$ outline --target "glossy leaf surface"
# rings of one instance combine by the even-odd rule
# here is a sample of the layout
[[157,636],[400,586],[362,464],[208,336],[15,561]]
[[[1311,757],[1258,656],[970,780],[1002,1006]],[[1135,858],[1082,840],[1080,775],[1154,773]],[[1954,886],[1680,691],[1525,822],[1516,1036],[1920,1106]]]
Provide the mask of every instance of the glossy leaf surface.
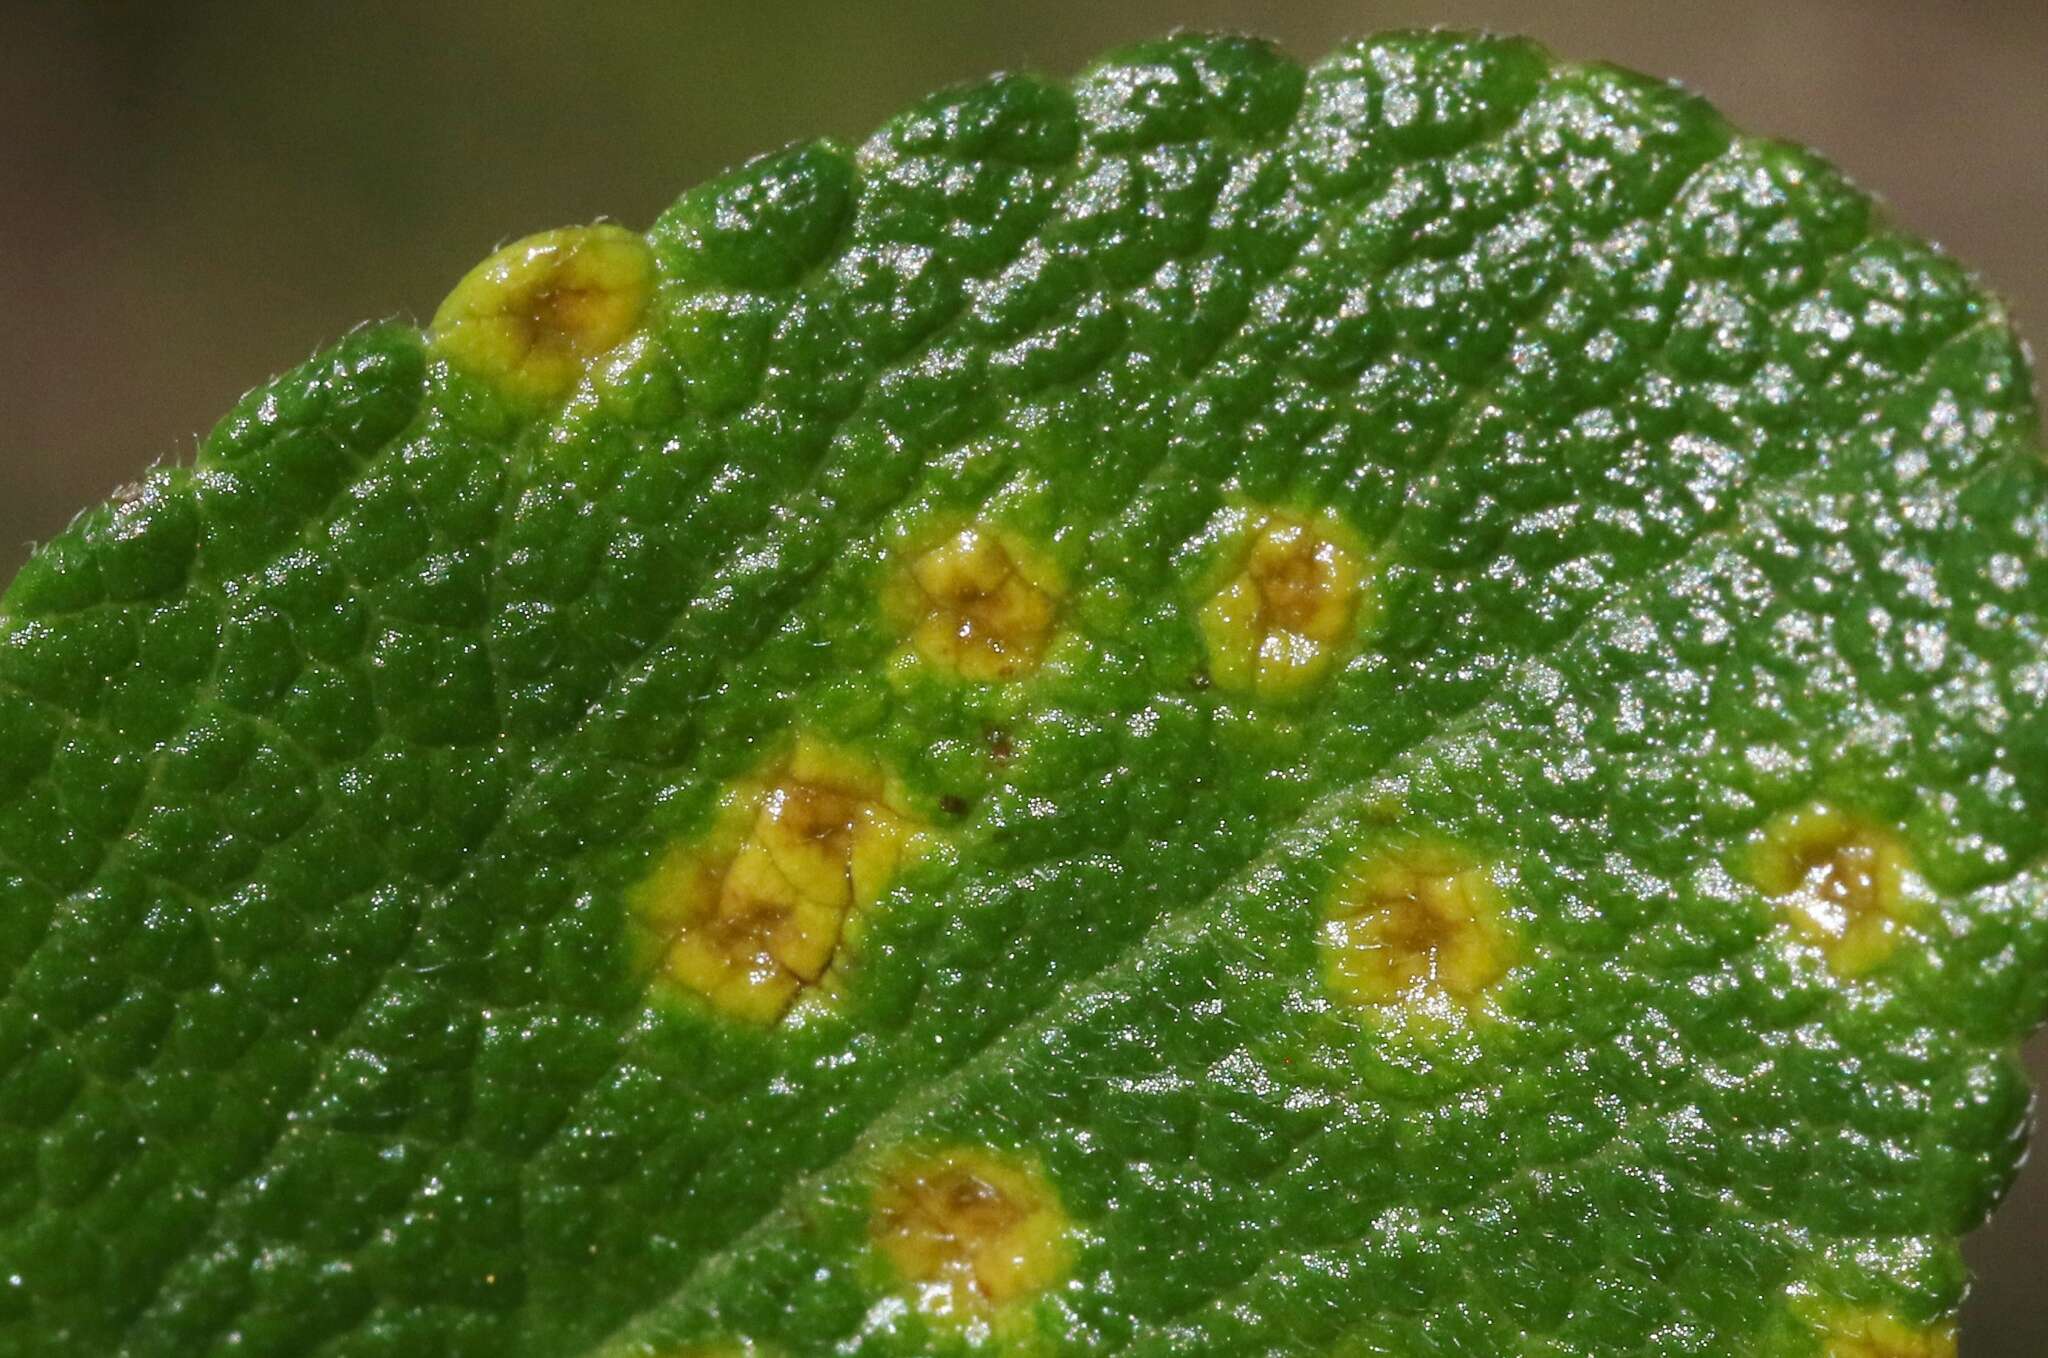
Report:
[[1306,69],[1250,41],[1183,37],[1119,53],[1068,85],[1011,76],[931,98],[855,149],[821,142],[768,156],[687,194],[645,234],[585,227],[524,240],[479,266],[428,325],[367,328],[245,399],[186,466],[160,469],[39,552],[0,607],[0,1351],[56,1355],[1459,1354],[1941,1358],[1965,1281],[1955,1242],[1990,1210],[2022,1153],[2028,1092],[2014,1049],[2048,1005],[2048,496],[2027,364],[1997,303],[1808,152],[1738,135],[1692,96],[1508,40],[1409,34],[1364,41]]

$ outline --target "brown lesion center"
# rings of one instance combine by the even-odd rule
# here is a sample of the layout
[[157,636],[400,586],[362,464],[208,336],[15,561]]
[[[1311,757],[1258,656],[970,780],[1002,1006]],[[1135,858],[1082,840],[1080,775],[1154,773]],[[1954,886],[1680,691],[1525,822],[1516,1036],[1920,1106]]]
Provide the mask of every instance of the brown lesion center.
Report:
[[602,341],[613,302],[612,294],[586,286],[577,286],[557,280],[539,289],[523,309],[512,314],[523,323],[528,350],[545,349],[580,355]]
[[762,808],[763,834],[785,836],[791,843],[827,859],[851,863],[851,841],[863,820],[864,800],[859,791],[846,785],[793,781],[774,788]]
[[1324,629],[1319,623],[1331,598],[1343,589],[1337,547],[1296,528],[1270,530],[1260,536],[1247,563],[1247,574],[1254,583],[1259,602],[1259,624],[1263,631],[1288,631],[1311,635]]
[[1840,912],[1844,930],[1883,908],[1886,891],[1880,880],[1884,875],[1883,848],[1871,840],[1852,837],[1829,844],[1808,844],[1795,851],[1794,866],[1807,893]]

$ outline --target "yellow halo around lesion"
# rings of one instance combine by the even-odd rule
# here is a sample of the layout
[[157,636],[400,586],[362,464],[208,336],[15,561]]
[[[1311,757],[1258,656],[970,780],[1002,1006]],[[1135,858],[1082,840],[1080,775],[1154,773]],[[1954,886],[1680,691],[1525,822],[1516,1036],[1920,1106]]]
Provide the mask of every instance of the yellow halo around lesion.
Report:
[[1297,693],[1323,679],[1350,643],[1360,618],[1372,606],[1372,558],[1347,525],[1332,510],[1314,514],[1270,507],[1248,507],[1235,510],[1222,538],[1221,551],[1207,575],[1197,618],[1208,651],[1209,675],[1220,688],[1270,699]]
[[429,341],[451,364],[518,400],[546,401],[564,398],[597,360],[638,331],[656,282],[652,253],[642,237],[612,224],[598,224],[546,231],[504,246],[470,271],[442,302],[429,328]]
[[1866,974],[1890,958],[1924,913],[1912,886],[1911,859],[1900,837],[1877,822],[1825,802],[1814,802],[1780,814],[1760,831],[1749,846],[1748,876],[1808,940],[1819,946],[1833,973],[1847,978]]
[[1356,860],[1340,874],[1327,899],[1319,939],[1326,983],[1334,996],[1347,1003],[1394,1014],[1476,1009],[1493,993],[1516,961],[1518,951],[1497,887],[1483,864],[1459,850],[1437,843],[1416,843],[1384,849]]
[[860,910],[880,897],[900,867],[925,846],[925,830],[884,768],[867,757],[800,735],[791,749],[728,787],[708,832],[671,848],[628,898],[656,984],[695,994],[719,1012],[763,1025],[779,1021],[803,995],[826,987]]
[[917,1310],[938,1319],[973,1322],[1043,1294],[1066,1276],[1072,1265],[1071,1226],[1056,1191],[1034,1160],[974,1147],[925,1148],[899,1154],[885,1166],[873,1188],[869,1223],[871,1243],[896,1278],[911,1291]]
[[928,663],[975,683],[992,683],[1026,678],[1041,666],[1054,639],[1065,594],[1064,576],[1048,555],[1018,533],[983,521],[956,523],[900,557],[885,586],[885,608],[915,654]]

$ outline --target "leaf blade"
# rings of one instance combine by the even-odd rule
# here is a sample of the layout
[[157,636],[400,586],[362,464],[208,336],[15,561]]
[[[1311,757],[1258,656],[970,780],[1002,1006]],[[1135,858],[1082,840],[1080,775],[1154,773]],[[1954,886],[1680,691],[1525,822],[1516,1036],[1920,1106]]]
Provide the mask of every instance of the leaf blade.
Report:
[[[1077,1351],[1246,1352],[1307,1343],[1571,1353],[1741,1341],[1815,1353],[1831,1330],[1935,1344],[1960,1282],[1952,1245],[2009,1171],[2025,1099],[2009,1046],[2041,1012],[2041,836],[2023,756],[2038,749],[2040,470],[2025,366],[1995,304],[1804,154],[1736,138],[1700,103],[1626,73],[1564,67],[1515,42],[1396,34],[1304,72],[1253,43],[1187,37],[1132,50],[1064,89],[1012,78],[932,101],[850,156],[824,143],[766,159],[693,193],[657,224],[651,328],[593,358],[565,406],[539,415],[396,328],[366,332],[244,403],[199,459],[45,551],[5,599],[6,719],[26,729],[0,832],[20,962],[4,1002],[37,1194],[3,1242],[33,1284],[23,1322],[45,1345],[188,1352],[232,1327],[254,1351],[725,1342],[911,1352],[1044,1332]],[[1743,868],[1771,812],[1818,796],[1894,827],[1928,902],[1898,966],[1854,985]],[[633,893],[664,852],[714,879],[662,927],[709,930],[747,853],[758,891],[829,925],[746,945],[797,977],[742,1024],[634,948]],[[1325,990],[1333,901],[1364,888],[1363,947],[1409,948],[1432,979],[1475,916],[1438,838],[1499,888],[1512,963],[1459,1005],[1354,1003]],[[940,1211],[887,1167],[924,1144],[933,1181],[966,1172],[1068,1244],[1000,1276],[965,1245],[989,1218],[917,1227],[950,1242],[922,1282],[869,1213]],[[876,862],[839,901],[778,809],[823,795],[936,846]],[[951,674],[875,602],[899,568],[946,624],[990,634],[1051,609],[1028,663]],[[1273,660],[1329,645],[1297,690],[1246,685],[1219,658],[1232,627]],[[1038,1278],[1023,1304],[985,1307],[962,1279]],[[966,525],[999,549],[931,566],[933,541]],[[1767,1279],[1770,1314],[1728,1300],[1729,1276]],[[1847,1207],[1804,1192],[1813,1180],[1869,1188]]]

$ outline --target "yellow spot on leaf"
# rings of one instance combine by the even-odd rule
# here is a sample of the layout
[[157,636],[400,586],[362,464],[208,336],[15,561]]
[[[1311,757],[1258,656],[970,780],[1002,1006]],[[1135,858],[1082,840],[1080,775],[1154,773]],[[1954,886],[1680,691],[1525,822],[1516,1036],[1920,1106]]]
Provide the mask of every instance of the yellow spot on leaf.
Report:
[[902,799],[878,764],[808,738],[799,738],[791,752],[729,788],[708,834],[671,850],[629,898],[660,977],[697,994],[726,1014],[767,1025],[782,1018],[803,992],[824,984],[847,936],[854,911],[877,900],[900,865],[919,849],[921,825],[902,809]]
[[1370,856],[1353,865],[1340,879],[1327,904],[1321,940],[1327,982],[1337,996],[1360,1006],[1418,1008],[1447,1001],[1470,1009],[1507,975],[1515,949],[1503,921],[1498,891],[1483,867],[1453,850],[1441,846],[1415,845]]
[[1896,836],[1880,826],[1835,807],[1817,803],[1781,815],[1763,830],[1751,848],[1750,876],[1760,890],[1774,899],[1801,931],[1821,947],[1833,972],[1846,977],[1864,974],[1889,958],[1918,913],[1905,885],[1910,865],[1907,852]]
[[643,238],[612,224],[557,229],[527,237],[494,253],[462,279],[439,307],[429,331],[431,342],[451,363],[518,399],[555,400],[571,391],[592,362],[636,332],[656,280],[652,256]]
[[973,524],[959,528],[903,562],[888,589],[888,607],[920,656],[973,682],[992,682],[1022,678],[1039,668],[1056,628],[1063,589],[1056,568],[1020,538],[1004,530]]
[[1069,1267],[1068,1222],[1054,1189],[1034,1163],[973,1148],[950,1148],[905,1155],[888,1168],[873,1191],[869,1234],[876,1248],[901,1280],[913,1287],[919,1310],[935,1316],[969,1321],[1044,1292],[1063,1276]]
[[1212,591],[1197,614],[1209,654],[1210,678],[1226,689],[1272,698],[1295,692],[1323,678],[1349,639],[1366,596],[1367,556],[1334,513],[1310,517],[1279,509],[1248,510],[1226,540],[1225,554],[1210,578]]
[[1882,1312],[1835,1309],[1820,1315],[1824,1358],[1957,1358],[1957,1337],[1954,1325],[1915,1326]]

